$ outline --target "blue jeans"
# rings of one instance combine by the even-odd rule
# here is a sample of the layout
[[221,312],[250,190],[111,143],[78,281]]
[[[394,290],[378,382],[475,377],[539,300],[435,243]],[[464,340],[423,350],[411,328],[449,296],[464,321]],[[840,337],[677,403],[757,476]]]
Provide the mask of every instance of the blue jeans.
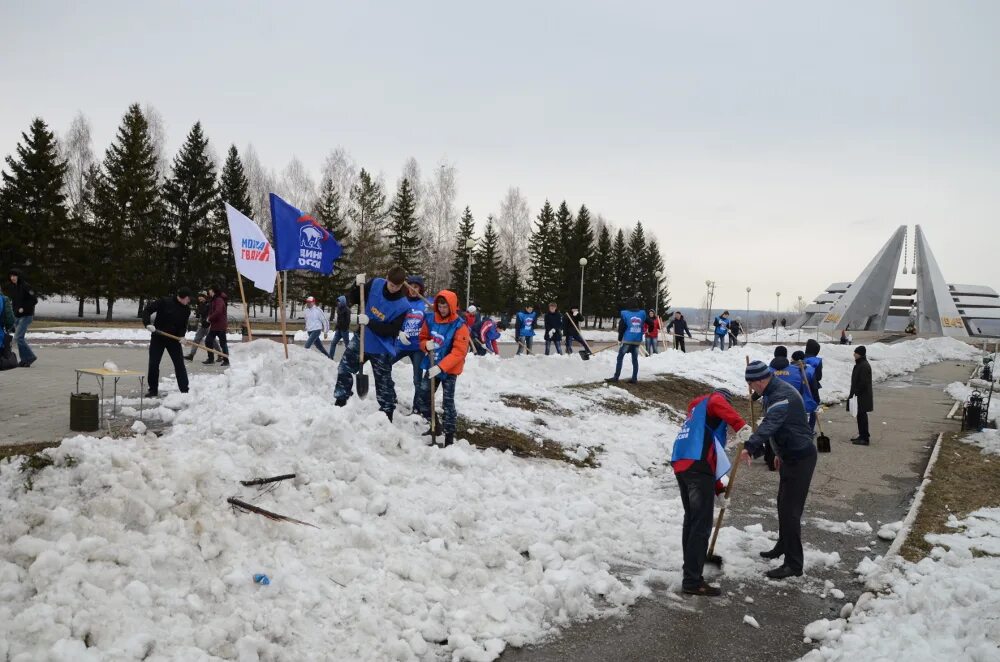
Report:
[[720,346],[721,351],[726,351],[726,335],[715,334],[713,340],[712,350],[714,350],[717,344]]
[[645,346],[648,354],[652,355],[658,353],[658,340],[649,336],[645,336]]
[[566,352],[568,354],[572,353],[572,342],[575,340],[580,343],[580,345],[586,350],[586,346],[581,336],[575,333],[567,333],[565,342]]
[[33,320],[33,316],[24,316],[16,318],[15,327],[15,338],[18,349],[18,357],[20,362],[34,362],[37,358],[29,346],[25,338],[26,331]]
[[329,349],[329,355],[331,359],[335,358],[335,353],[338,343],[342,340],[346,350],[349,346],[351,336],[349,331],[345,331],[335,330],[334,336]]
[[[392,364],[393,356],[388,354],[366,354],[365,359],[371,363],[375,383],[376,399],[381,410],[387,413],[394,412],[396,404],[395,386],[392,377]],[[359,348],[360,340],[359,335],[355,334],[341,360],[338,369],[338,374],[334,394],[336,400],[346,400],[352,396],[354,376],[359,370]]]
[[553,343],[555,345],[555,349],[557,354],[562,355],[562,352],[560,344],[560,337],[556,334],[552,334],[550,338],[545,340],[545,355],[550,355],[550,347]]
[[421,407],[420,394],[421,384],[423,376],[421,365],[425,355],[419,351],[412,351],[408,352],[399,352],[393,361],[393,365],[407,358],[411,360],[413,375],[413,380],[414,392],[412,406],[413,411],[423,414],[425,410]]
[[330,355],[324,347],[320,335],[323,330],[314,330],[312,331],[308,331],[308,337],[304,347],[308,350],[314,343],[319,351],[325,356],[329,357]]
[[623,343],[620,348],[617,356],[616,367],[614,377],[615,381],[619,379],[625,354],[631,354],[633,370],[632,377],[633,382],[637,380],[638,372],[638,365],[639,345],[635,344],[627,344]]
[[517,355],[521,355],[525,350],[525,346],[529,352],[532,350],[533,342],[533,336],[527,337],[522,336],[517,338],[521,344],[518,345]]
[[[443,389],[443,415],[438,422],[444,432],[454,434],[456,429],[457,413],[455,405],[455,391],[457,376],[442,372],[436,377],[437,383],[436,389]],[[424,377],[421,382],[421,403],[424,411],[429,419],[432,404],[430,400],[431,390],[430,378]]]

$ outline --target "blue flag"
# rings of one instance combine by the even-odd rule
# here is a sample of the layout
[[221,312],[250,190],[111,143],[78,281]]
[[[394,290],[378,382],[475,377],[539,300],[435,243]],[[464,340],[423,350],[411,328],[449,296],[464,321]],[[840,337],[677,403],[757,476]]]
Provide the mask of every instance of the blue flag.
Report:
[[270,203],[277,271],[300,270],[313,271],[328,275],[333,273],[335,261],[342,255],[342,248],[336,238],[313,217],[292,206],[275,194],[270,193]]

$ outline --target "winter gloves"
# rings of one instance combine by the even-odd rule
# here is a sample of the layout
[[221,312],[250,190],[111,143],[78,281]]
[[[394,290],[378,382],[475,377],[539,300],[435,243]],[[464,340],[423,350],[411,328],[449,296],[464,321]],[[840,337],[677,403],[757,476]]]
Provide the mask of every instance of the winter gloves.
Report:
[[399,341],[405,346],[410,345],[410,340],[408,334],[404,331],[400,331],[398,335]]
[[358,286],[361,287],[366,283],[366,274],[358,274],[356,277],[355,281]]
[[366,326],[369,322],[369,317],[364,314],[353,315],[353,321],[361,326]]
[[436,365],[431,367],[428,371],[428,378],[433,379],[439,375],[442,371],[439,366]]
[[152,324],[150,324],[145,327],[150,333],[155,333],[156,331],[156,327]]
[[751,437],[753,432],[751,426],[745,425],[737,432],[736,437],[740,444],[745,444]]
[[428,340],[425,344],[426,350],[429,352],[436,350],[440,346],[433,340]]

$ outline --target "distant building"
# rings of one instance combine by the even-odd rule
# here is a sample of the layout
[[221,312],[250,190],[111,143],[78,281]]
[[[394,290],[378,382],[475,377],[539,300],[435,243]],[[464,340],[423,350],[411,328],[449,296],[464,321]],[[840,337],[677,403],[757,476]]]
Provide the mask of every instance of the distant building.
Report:
[[[919,225],[915,229],[912,273],[916,275],[916,287],[900,288],[895,287],[901,257],[907,242],[907,227],[901,225],[853,283],[843,282],[832,284],[811,303],[793,324],[791,328],[818,327],[821,332],[833,335],[844,329],[878,331],[902,331],[912,322],[918,334],[962,338],[1000,335],[1000,296],[990,286],[947,284]],[[901,273],[907,274],[906,259]]]

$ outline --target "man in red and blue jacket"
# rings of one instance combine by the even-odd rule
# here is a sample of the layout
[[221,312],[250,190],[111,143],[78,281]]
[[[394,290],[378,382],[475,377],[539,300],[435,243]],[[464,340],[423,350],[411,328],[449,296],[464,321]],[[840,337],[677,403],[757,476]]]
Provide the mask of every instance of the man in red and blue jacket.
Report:
[[704,579],[703,572],[712,526],[714,497],[725,490],[730,463],[725,453],[726,426],[737,432],[737,438],[743,441],[751,437],[751,429],[731,405],[732,393],[725,389],[717,389],[710,394],[696,398],[688,404],[688,416],[674,443],[671,462],[679,487],[684,513],[682,544],[684,557],[682,591],[693,595],[718,596],[721,592],[719,588],[708,584]]

